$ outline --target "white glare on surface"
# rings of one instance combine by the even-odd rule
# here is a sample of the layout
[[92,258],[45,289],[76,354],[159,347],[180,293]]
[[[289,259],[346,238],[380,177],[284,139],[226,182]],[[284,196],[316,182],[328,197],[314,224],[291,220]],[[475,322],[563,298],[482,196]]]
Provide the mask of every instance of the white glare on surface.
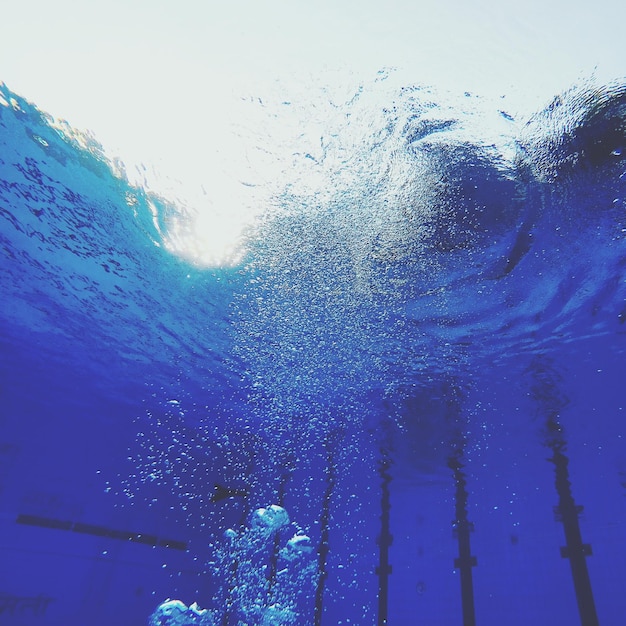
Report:
[[[245,153],[246,137],[234,138],[232,128],[238,121],[240,98],[257,96],[281,82],[286,85],[299,82],[314,98],[321,84],[368,81],[383,67],[398,67],[409,84],[431,84],[442,89],[470,91],[490,97],[502,97],[508,111],[523,116],[544,105],[554,94],[595,71],[600,80],[624,76],[626,3],[614,1],[578,2],[531,0],[522,4],[486,0],[469,3],[460,0],[322,1],[313,3],[302,0],[237,0],[227,3],[202,0],[111,0],[107,2],[25,0],[3,7],[5,29],[0,40],[0,81],[55,117],[66,119],[75,127],[91,130],[111,155],[120,156],[132,175],[134,164],[147,164],[136,179],[165,195],[184,196],[196,223],[182,224],[169,245],[179,252],[187,245],[186,256],[193,257],[192,247],[202,248],[204,261],[230,255],[242,228],[260,201],[233,188],[246,183],[253,167]],[[264,172],[256,178],[274,183],[280,172]],[[189,233],[205,234],[193,243]]]

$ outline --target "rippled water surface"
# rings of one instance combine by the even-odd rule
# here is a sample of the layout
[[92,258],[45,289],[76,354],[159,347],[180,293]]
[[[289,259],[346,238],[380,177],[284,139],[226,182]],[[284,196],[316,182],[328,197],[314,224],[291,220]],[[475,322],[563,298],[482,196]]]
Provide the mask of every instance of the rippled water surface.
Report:
[[626,556],[626,462],[623,379],[626,308],[626,93],[622,84],[583,83],[558,96],[529,120],[521,120],[472,94],[439,94],[423,87],[386,82],[383,76],[342,97],[323,93],[312,109],[294,101],[249,103],[263,124],[250,136],[251,162],[262,157],[268,169],[241,180],[250,220],[222,263],[210,256],[195,210],[134,183],[89,135],[72,130],[0,84],[1,399],[0,476],[4,554],[0,577],[0,624],[102,625],[275,624],[592,624],[620,625],[626,610],[620,575]]

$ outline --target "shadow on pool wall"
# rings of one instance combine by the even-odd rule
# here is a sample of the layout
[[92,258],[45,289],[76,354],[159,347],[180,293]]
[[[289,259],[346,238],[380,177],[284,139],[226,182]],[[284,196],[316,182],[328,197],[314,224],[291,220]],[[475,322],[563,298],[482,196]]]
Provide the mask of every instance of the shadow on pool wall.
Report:
[[433,90],[408,86],[374,110],[365,94],[346,103],[319,151],[302,155],[300,176],[278,193],[248,242],[248,254],[239,267],[201,269],[171,255],[162,244],[177,208],[132,186],[112,169],[95,143],[82,142],[3,86],[0,90],[0,183],[2,318],[0,480],[3,565],[0,571],[0,625],[103,626],[245,624],[545,624],[620,625],[626,606],[617,573],[625,560],[626,464],[622,378],[626,311],[625,254],[626,98],[622,83],[600,87],[591,82],[566,92],[521,127],[504,111],[492,112],[504,134],[484,137],[476,98],[466,93],[455,106],[437,102]]

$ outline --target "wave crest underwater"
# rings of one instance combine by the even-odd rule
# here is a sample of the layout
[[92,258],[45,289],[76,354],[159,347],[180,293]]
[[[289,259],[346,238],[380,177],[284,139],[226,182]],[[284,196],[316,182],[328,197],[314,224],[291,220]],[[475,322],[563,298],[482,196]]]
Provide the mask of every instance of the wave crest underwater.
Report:
[[[233,174],[242,194],[221,197],[218,214],[184,201],[177,204],[152,191],[144,169],[142,186],[131,182],[120,161],[107,158],[97,142],[40,112],[2,86],[4,230],[5,280],[13,306],[6,312],[15,322],[59,334],[58,318],[76,327],[65,332],[76,337],[79,320],[131,359],[151,359],[161,346],[224,360],[233,359],[229,310],[238,309],[235,361],[242,358],[276,379],[290,378],[294,365],[302,373],[295,387],[324,390],[329,376],[348,385],[356,377],[382,387],[403,372],[443,366],[456,345],[494,356],[510,351],[537,348],[566,337],[580,315],[593,315],[592,333],[610,332],[623,318],[623,287],[619,277],[624,251],[624,89],[621,83],[602,87],[589,82],[569,90],[524,125],[470,93],[455,97],[426,88],[398,86],[384,73],[373,83],[356,89],[321,90],[317,98],[244,100],[238,139],[248,138],[247,169]],[[34,292],[45,294],[51,306],[67,310],[46,327],[43,307],[30,305]],[[185,320],[198,315],[222,332],[191,338]],[[211,239],[226,239],[232,235],[221,264],[206,268]],[[304,362],[284,347],[299,342]],[[141,341],[122,332],[141,324]],[[185,304],[190,293],[197,312]],[[69,267],[78,275],[66,281]],[[232,207],[233,221],[223,219]],[[133,323],[117,324],[126,315]]]

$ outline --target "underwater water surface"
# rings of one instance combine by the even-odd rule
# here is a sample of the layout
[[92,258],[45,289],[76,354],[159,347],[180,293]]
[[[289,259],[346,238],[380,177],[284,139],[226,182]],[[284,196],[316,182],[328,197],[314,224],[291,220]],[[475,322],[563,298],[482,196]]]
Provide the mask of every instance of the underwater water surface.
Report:
[[[621,625],[626,617],[623,570],[626,559],[626,444],[624,364],[626,339],[626,92],[624,84],[583,83],[558,96],[529,120],[519,120],[467,93],[448,100],[421,86],[382,87],[380,80],[317,113],[321,135],[296,136],[290,150],[275,150],[285,176],[264,187],[255,217],[240,237],[240,252],[226,263],[203,263],[181,243],[195,235],[186,209],[136,183],[87,135],[79,133],[0,84],[1,397],[0,476],[1,525],[0,624],[65,626],[306,625]],[[298,103],[282,102],[268,108],[268,124],[281,125]]]

